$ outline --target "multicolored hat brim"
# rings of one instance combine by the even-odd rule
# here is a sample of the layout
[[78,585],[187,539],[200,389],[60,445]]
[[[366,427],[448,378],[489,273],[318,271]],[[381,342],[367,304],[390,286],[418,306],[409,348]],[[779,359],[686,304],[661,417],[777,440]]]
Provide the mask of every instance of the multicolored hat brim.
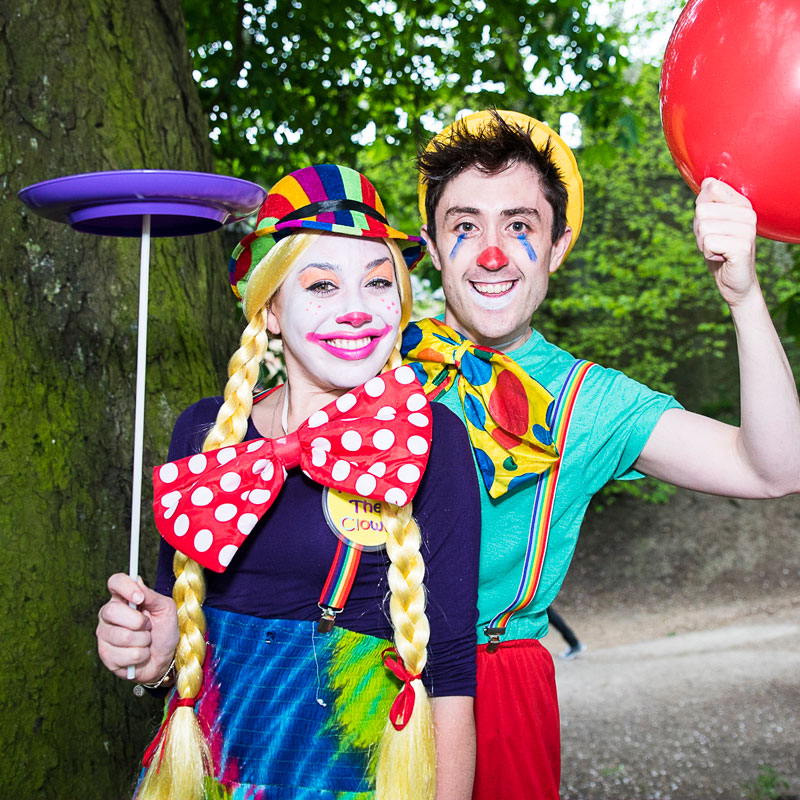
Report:
[[364,176],[352,169],[335,165],[317,165],[299,170],[283,178],[271,190],[260,211],[256,230],[244,237],[234,250],[229,261],[229,277],[234,294],[241,299],[241,283],[280,239],[301,230],[369,238],[395,240],[400,248],[409,271],[421,260],[425,250],[425,242],[421,237],[406,234],[388,224],[382,203],[374,187]]

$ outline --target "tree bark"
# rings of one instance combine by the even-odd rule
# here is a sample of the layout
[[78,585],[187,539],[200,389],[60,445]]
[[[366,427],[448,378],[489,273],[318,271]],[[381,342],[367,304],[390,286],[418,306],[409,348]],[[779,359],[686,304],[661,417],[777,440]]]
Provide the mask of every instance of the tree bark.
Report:
[[[106,600],[105,578],[113,571],[127,571],[137,332],[139,240],[90,236],[32,214],[17,200],[16,191],[35,182],[81,172],[138,168],[213,171],[210,151],[191,70],[180,0],[0,0],[0,231],[0,488],[0,642],[0,782],[5,796],[23,798],[120,798],[130,795],[144,746],[156,727],[161,708],[154,699],[136,700],[129,685],[108,674],[97,658],[94,634],[97,608]],[[170,429],[181,409],[202,395],[220,392],[224,363],[233,350],[240,323],[226,279],[222,232],[199,236],[152,241],[141,574],[152,584],[158,538],[151,523],[150,469],[165,458]]]

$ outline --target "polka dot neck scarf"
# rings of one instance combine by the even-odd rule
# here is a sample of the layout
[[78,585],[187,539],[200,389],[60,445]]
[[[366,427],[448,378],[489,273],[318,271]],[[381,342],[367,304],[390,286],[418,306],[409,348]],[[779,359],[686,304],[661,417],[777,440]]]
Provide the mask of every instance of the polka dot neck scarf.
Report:
[[294,433],[274,439],[261,438],[172,461],[154,469],[154,513],[158,531],[169,544],[210,570],[222,573],[233,559],[238,549],[280,493],[288,470],[299,467],[311,479],[327,487],[368,498],[403,506],[412,500],[427,464],[431,440],[431,407],[412,369],[406,365],[375,377],[344,394],[308,418]]
[[491,497],[498,498],[518,486],[534,480],[556,462],[559,457],[551,432],[553,396],[509,357],[498,351],[474,344],[437,319],[424,319],[409,325],[404,332],[401,351],[407,363],[411,365],[430,399],[434,399],[452,386],[454,379],[463,406],[466,425],[481,476]]

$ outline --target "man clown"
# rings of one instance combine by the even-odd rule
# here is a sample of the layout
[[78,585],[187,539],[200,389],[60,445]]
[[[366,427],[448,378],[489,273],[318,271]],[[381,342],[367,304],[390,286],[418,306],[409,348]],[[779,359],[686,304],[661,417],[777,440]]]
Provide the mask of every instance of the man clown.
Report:
[[573,153],[556,133],[537,120],[512,111],[484,111],[461,119],[438,135],[418,158],[422,233],[442,280],[446,304],[443,321],[424,319],[405,330],[403,351],[432,399],[446,404],[465,421],[481,486],[482,532],[479,599],[478,691],[475,705],[478,745],[474,799],[558,798],[560,778],[559,718],[552,659],[539,640],[547,633],[547,609],[558,592],[572,558],[581,521],[592,496],[611,479],[629,480],[648,475],[699,492],[748,498],[769,498],[800,491],[800,406],[793,377],[758,284],[755,268],[756,216],[747,199],[719,180],[706,179],[697,198],[694,228],[697,245],[730,311],[737,337],[741,388],[741,425],[736,427],[684,410],[672,397],[653,391],[618,372],[577,358],[546,340],[530,323],[547,293],[549,278],[561,265],[579,236],[583,214],[583,185]]

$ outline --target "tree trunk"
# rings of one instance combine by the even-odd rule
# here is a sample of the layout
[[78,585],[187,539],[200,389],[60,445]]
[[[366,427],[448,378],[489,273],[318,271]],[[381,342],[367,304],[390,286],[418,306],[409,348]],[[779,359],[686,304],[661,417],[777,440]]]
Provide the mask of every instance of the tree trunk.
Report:
[[[179,0],[0,0],[0,192],[0,344],[0,488],[0,642],[0,782],[4,796],[22,798],[121,798],[130,795],[144,745],[154,731],[160,710],[158,701],[133,697],[131,686],[109,674],[97,659],[94,635],[97,609],[106,599],[105,578],[113,571],[127,571],[137,332],[139,240],[88,236],[26,211],[15,192],[31,183],[80,172],[139,168],[211,171],[213,167],[191,70]],[[157,537],[152,524],[150,470],[165,457],[170,429],[180,409],[204,394],[219,393],[225,359],[232,352],[239,325],[225,274],[226,255],[221,233],[152,241],[141,574],[153,583]]]

